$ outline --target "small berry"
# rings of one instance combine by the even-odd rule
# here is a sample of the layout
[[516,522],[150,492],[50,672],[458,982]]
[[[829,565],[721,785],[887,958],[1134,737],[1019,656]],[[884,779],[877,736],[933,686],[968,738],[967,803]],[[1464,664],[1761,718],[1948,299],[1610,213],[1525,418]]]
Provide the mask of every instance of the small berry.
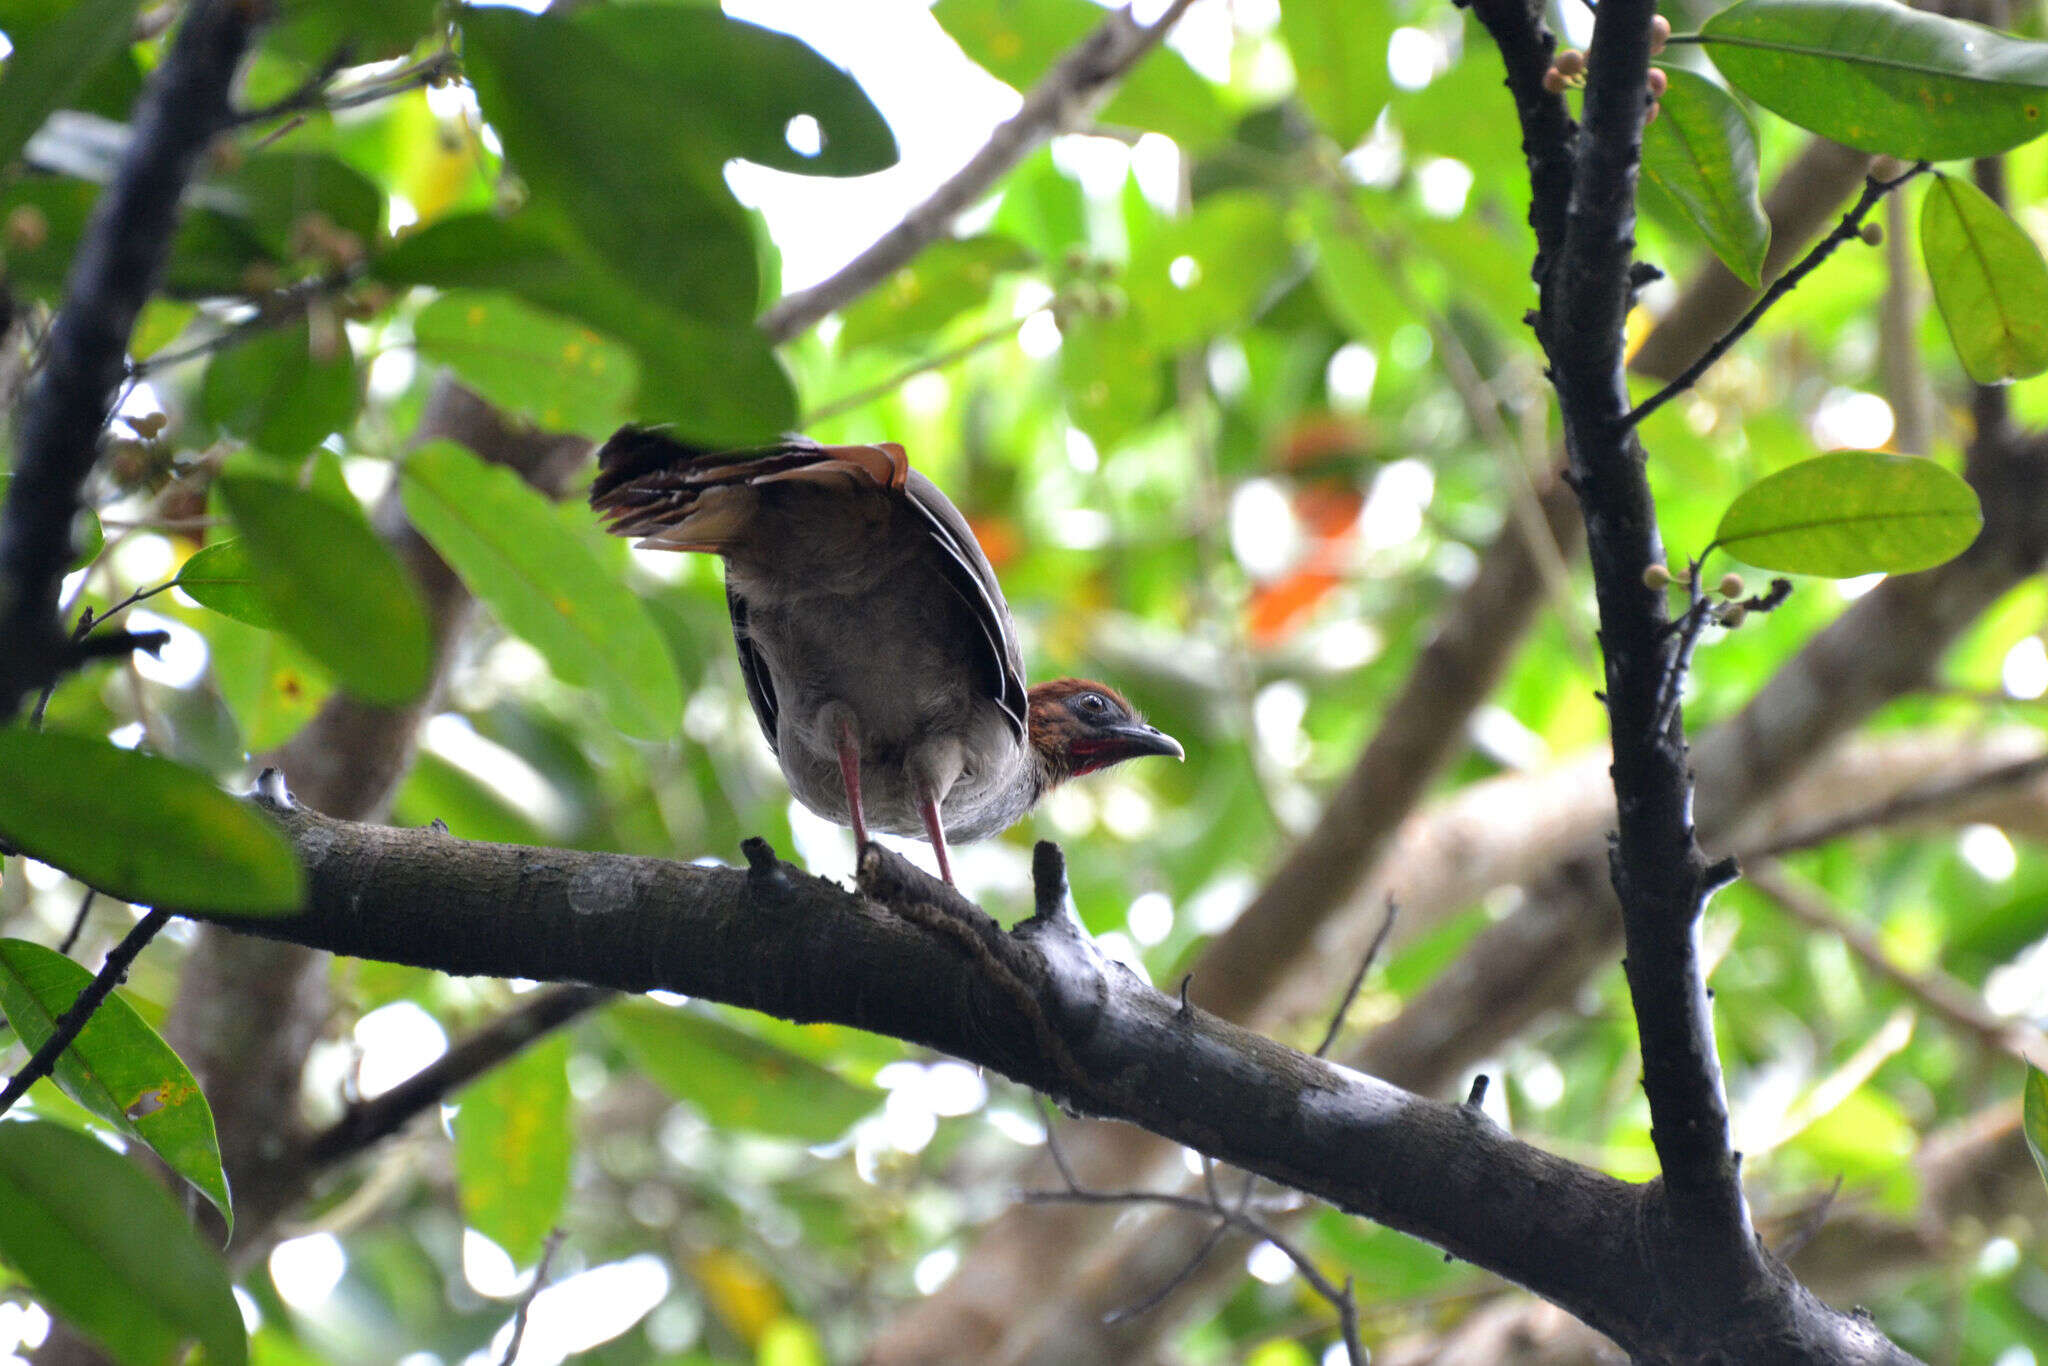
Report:
[[1575,78],[1583,74],[1586,68],[1586,57],[1582,51],[1574,49],[1566,49],[1558,53],[1553,64],[1555,70],[1567,78]]
[[1739,627],[1746,618],[1747,610],[1741,603],[1735,603],[1727,606],[1718,614],[1718,619],[1723,628],[1732,629]]
[[1722,597],[1732,599],[1740,597],[1745,590],[1744,581],[1738,573],[1730,572],[1722,577],[1717,586],[1717,591]]
[[1874,222],[1865,222],[1859,230],[1859,236],[1863,242],[1871,246],[1876,246],[1882,244],[1884,237],[1884,232],[1881,224]]
[[1646,567],[1641,578],[1645,586],[1653,590],[1661,590],[1670,586],[1673,581],[1673,577],[1668,567],[1660,563],[1653,563]]
[[1653,100],[1660,99],[1666,92],[1668,88],[1668,76],[1661,68],[1651,68],[1648,73],[1647,82],[1649,91]]
[[1672,31],[1670,21],[1662,15],[1655,15],[1651,22],[1650,42],[1652,55],[1660,54],[1666,47]]
[[1542,79],[1542,84],[1545,91],[1555,95],[1561,95],[1568,87],[1569,81],[1555,66],[1546,71]]

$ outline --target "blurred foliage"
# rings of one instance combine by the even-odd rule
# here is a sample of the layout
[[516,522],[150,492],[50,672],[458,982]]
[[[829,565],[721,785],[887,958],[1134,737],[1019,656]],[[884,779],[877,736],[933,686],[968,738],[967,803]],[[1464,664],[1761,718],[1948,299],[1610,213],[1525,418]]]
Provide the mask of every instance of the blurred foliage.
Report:
[[[48,730],[140,747],[234,782],[342,684],[396,703],[424,678],[420,607],[369,529],[374,505],[401,506],[482,600],[392,816],[467,837],[728,861],[751,833],[828,874],[851,871],[851,838],[794,809],[744,701],[716,568],[696,557],[637,555],[597,534],[575,491],[556,509],[506,475],[413,436],[436,376],[450,372],[517,418],[598,438],[620,420],[668,421],[701,440],[745,441],[799,424],[822,441],[895,440],[959,502],[1003,579],[1036,677],[1099,672],[1187,745],[1186,766],[1133,766],[1060,792],[1033,821],[957,857],[966,889],[1011,919],[1027,911],[1029,841],[1059,838],[1090,929],[1167,984],[1235,914],[1356,752],[1557,436],[1524,314],[1534,304],[1520,139],[1494,51],[1464,11],[1443,3],[1206,5],[1098,111],[1098,126],[1027,158],[962,230],[779,351],[748,324],[780,291],[782,247],[824,236],[839,260],[860,247],[830,207],[771,217],[734,193],[733,158],[793,175],[858,176],[889,164],[897,141],[861,84],[804,42],[696,5],[586,4],[556,16],[350,0],[300,0],[263,34],[240,98],[291,106],[241,127],[209,157],[133,352],[141,365],[94,481],[93,559],[70,591],[97,610],[179,578],[125,620],[173,634],[162,660],[71,675],[48,700]],[[895,1307],[934,1287],[1009,1196],[1044,1131],[1027,1095],[891,1040],[668,1001],[621,1003],[454,1098],[452,1133],[429,1127],[335,1175],[278,1255],[242,1277],[257,1362],[496,1361],[527,1262],[553,1225],[567,1232],[523,1360],[802,1364],[849,1359]],[[1909,1160],[1932,1133],[2020,1094],[2021,1065],[1926,1017],[1846,951],[1739,884],[1710,913],[1721,1043],[1759,1211],[1796,1209],[1839,1176],[1847,1200],[1908,1216],[1919,1193]],[[1967,430],[1965,377],[1932,311],[1905,337],[1880,335],[1886,256],[1852,242],[1789,296],[1729,358],[1642,428],[1673,560],[1703,551],[1743,489],[1831,449],[1888,447],[1887,349],[1937,398],[1930,457],[1952,468]],[[0,109],[0,236],[16,315],[10,377],[55,305],[106,164],[101,144],[167,40],[115,44],[133,0],[0,4],[13,52]],[[1790,859],[1793,870],[1911,966],[1946,970],[2017,1017],[2048,1012],[2048,863],[2037,848],[1988,827],[1854,838]],[[1762,253],[1754,200],[1807,137],[1691,72],[1675,77],[1639,249],[1676,281],[1719,252],[1751,271]],[[1611,972],[1488,1064],[1502,1117],[1532,1140],[1632,1178],[1652,1174],[1626,994]],[[1865,1297],[1880,1323],[1913,1350],[1968,1364],[2048,1352],[2039,1203],[1994,1229],[1948,1230],[1957,1252]],[[1578,754],[1603,741],[1585,576],[1576,571],[1480,716],[1444,790]],[[314,1116],[508,1007],[520,988],[345,960],[307,1090]],[[1887,707],[1875,731],[2039,726],[2046,597],[2030,584],[1974,628],[1930,692]],[[1411,1239],[1323,1211],[1301,1235],[1312,1255],[1356,1279],[1370,1342],[1450,1328],[1492,1287]],[[1772,615],[1706,631],[1687,713],[1694,730],[1730,715],[1857,590],[1808,580]],[[1298,1283],[1250,1279],[1175,1339],[1188,1363],[1329,1361],[1329,1314]],[[1021,89],[1102,16],[1087,0],[939,0],[933,15],[968,61]],[[1371,976],[1353,1021],[1385,1019],[1428,987],[1515,897],[1509,888],[1401,944]],[[2048,149],[2032,141],[2006,157],[2005,266],[1929,255],[1937,280],[1997,296],[2048,223]],[[77,910],[77,886],[12,858],[0,895],[6,934],[56,944]],[[1788,117],[1837,111],[1849,96],[1800,69],[1726,76]],[[160,946],[123,997],[156,1022],[175,992],[175,950]],[[1926,76],[1967,84],[1970,54],[1915,28]],[[126,926],[103,902],[76,952],[91,962]],[[96,1122],[45,1085],[33,1111],[73,1127]],[[2048,421],[2048,385],[2008,390],[2021,420]],[[1784,25],[1788,6],[1749,2],[1746,22]],[[1647,289],[1636,334],[1676,292]]]

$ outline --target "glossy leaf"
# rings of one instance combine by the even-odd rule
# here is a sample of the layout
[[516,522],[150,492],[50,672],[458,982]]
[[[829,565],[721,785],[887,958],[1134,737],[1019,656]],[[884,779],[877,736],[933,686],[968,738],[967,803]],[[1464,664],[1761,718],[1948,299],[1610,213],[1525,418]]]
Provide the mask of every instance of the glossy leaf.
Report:
[[204,1244],[170,1195],[137,1167],[93,1137],[49,1121],[0,1123],[0,1256],[52,1310],[98,1343],[120,1366],[172,1366],[185,1359],[186,1344],[197,1341],[209,1366],[239,1366],[247,1360],[247,1338],[226,1267],[218,1253]]
[[303,456],[331,434],[352,424],[360,399],[354,360],[345,334],[337,330],[327,344],[332,348],[316,356],[306,322],[262,332],[217,354],[208,366],[202,388],[202,403],[208,417],[264,454],[286,458]]
[[459,1108],[453,1122],[457,1178],[463,1214],[469,1225],[493,1240],[521,1266],[535,1262],[548,1232],[559,1222],[569,1188],[573,1144],[567,1069],[569,1036],[557,1030],[457,1093]]
[[229,538],[208,544],[188,558],[175,579],[179,590],[210,609],[243,622],[267,629],[277,629],[277,621],[258,588],[256,571],[240,538]]
[[814,1143],[832,1140],[879,1104],[880,1096],[800,1057],[736,1029],[715,1016],[688,1008],[669,1008],[648,1000],[620,1002],[605,1013],[606,1024],[644,1073],[698,1110],[715,1127],[773,1133]]
[[1876,452],[1836,452],[1797,464],[1758,481],[1740,494],[1722,517],[1714,542],[1739,559],[1765,569],[1830,577],[1848,577],[1876,572],[1903,573],[1929,568],[1960,554],[1974,539],[1983,521],[1976,494],[1962,478],[1928,459]]
[[1707,19],[1701,34],[1717,67],[1734,87],[1792,123],[1858,149],[1909,159],[1941,160],[1994,155],[2048,132],[2048,43],[2015,38],[1978,25],[1937,15],[1886,0],[1742,0]]
[[421,355],[450,366],[467,385],[501,408],[523,415],[548,430],[601,436],[625,417],[638,384],[638,363],[628,349],[580,324],[537,309],[506,292],[451,291],[434,300],[414,319],[414,341]]
[[984,236],[938,242],[843,311],[839,346],[850,349],[864,346],[921,344],[954,317],[987,301],[998,275],[1030,269],[1037,262],[1034,254],[1010,238]]
[[395,287],[418,285],[508,290],[540,308],[577,319],[631,347],[640,360],[640,384],[632,405],[635,421],[671,423],[679,436],[708,443],[735,445],[768,438],[797,424],[795,389],[763,336],[750,323],[725,327],[673,311],[576,253],[531,220],[506,221],[491,213],[455,216],[413,234],[379,257],[373,266],[378,278]]
[[[1105,20],[1105,10],[1087,0],[939,0],[931,14],[972,60],[1020,92],[1028,91],[1054,64]],[[1120,84],[1097,118],[1104,124],[1160,131],[1192,152],[1217,142],[1227,136],[1230,121],[1212,87],[1170,46],[1150,53]]]
[[2023,1092],[2022,1130],[2028,1148],[2044,1180],[2048,1182],[2048,1074],[2030,1064],[2025,1078]]
[[102,64],[127,44],[139,0],[77,0],[52,21],[9,33],[15,40],[0,86],[0,168],[16,160],[27,142],[52,111],[65,106]]
[[[51,1078],[66,1095],[120,1131],[144,1143],[213,1204],[232,1229],[232,1212],[212,1112],[194,1077],[172,1049],[117,992],[104,999],[73,1042],[58,1058]],[[93,980],[93,974],[66,956],[41,945],[17,939],[0,939],[0,1008],[30,1051],[40,1048],[54,1032],[57,1021]]]
[[643,739],[662,739],[673,733],[680,720],[682,698],[672,659],[639,600],[589,543],[566,530],[547,501],[506,468],[487,465],[454,443],[436,441],[407,457],[403,479],[404,502],[411,520],[502,623],[537,648],[562,680],[595,692],[612,724]]
[[197,773],[170,761],[83,736],[17,728],[0,729],[0,774],[0,835],[23,851],[104,892],[140,904],[229,913],[281,913],[296,909],[303,898],[303,875],[292,847],[268,820]]
[[[731,19],[711,7],[582,7],[572,14],[530,15],[507,9],[464,9],[465,69],[512,162],[536,194],[529,211],[571,225],[615,271],[662,304],[711,323],[744,324],[760,304],[753,230],[719,173],[725,159],[741,156],[783,169],[849,176],[879,170],[896,160],[893,136],[856,84],[793,37]],[[802,115],[813,121],[822,145],[813,157],[792,148],[790,123]]]
[[286,479],[246,466],[222,474],[215,484],[238,527],[262,597],[276,621],[358,697],[378,705],[400,705],[418,696],[430,682],[433,643],[425,611],[413,582],[355,507],[297,487]]
[[1921,247],[1936,303],[1967,374],[1980,385],[2031,377],[2048,368],[2048,264],[2029,235],[1979,188],[1957,177],[1939,175],[1928,188],[1920,220]]
[[1359,5],[1347,0],[1292,0],[1280,8],[1280,27],[1296,76],[1296,93],[1319,124],[1341,147],[1349,148],[1364,140],[1393,90],[1388,61],[1388,45],[1397,19],[1394,5]]
[[1641,169],[1645,179],[1667,194],[1729,270],[1752,288],[1761,288],[1761,272],[1770,241],[1770,224],[1759,199],[1756,135],[1747,110],[1720,85],[1695,72],[1674,66],[1666,69],[1669,85],[1661,101],[1661,116],[1645,128]]

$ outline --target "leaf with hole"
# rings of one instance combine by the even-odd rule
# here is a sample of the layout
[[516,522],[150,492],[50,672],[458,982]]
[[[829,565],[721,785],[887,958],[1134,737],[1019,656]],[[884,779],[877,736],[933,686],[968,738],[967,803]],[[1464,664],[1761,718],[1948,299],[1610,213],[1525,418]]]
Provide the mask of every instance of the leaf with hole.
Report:
[[49,1121],[0,1123],[0,1258],[57,1314],[91,1338],[122,1366],[171,1366],[186,1359],[188,1342],[199,1343],[208,1366],[241,1366],[247,1359],[247,1338],[226,1266],[217,1252],[206,1245],[171,1196],[141,1169],[91,1136]]
[[604,564],[591,540],[571,534],[545,499],[506,468],[488,465],[452,442],[429,443],[407,458],[403,478],[404,504],[415,525],[501,623],[537,648],[562,680],[595,693],[612,725],[644,739],[662,739],[674,733],[683,703],[673,661],[642,604],[617,573]]
[[[212,1204],[232,1228],[232,1211],[212,1112],[193,1075],[178,1056],[117,991],[106,998],[57,1061],[51,1078],[65,1094],[119,1131],[147,1145]],[[42,1047],[55,1031],[56,1022],[93,980],[93,974],[67,956],[35,943],[0,938],[0,1008],[30,1051]]]
[[2048,43],[2016,38],[1979,25],[1926,12],[1888,0],[1746,0],[1717,12],[1702,25],[1701,37],[1716,65],[1732,86],[1794,124],[1858,149],[1908,159],[1944,160],[1995,155],[2048,132]]
[[1979,384],[1995,384],[2036,375],[2048,368],[2048,266],[2031,236],[1985,193],[1961,178],[1939,175],[1928,188],[1920,220],[1921,247],[1935,300],[1966,373]]
[[249,462],[219,475],[215,485],[237,525],[262,598],[275,620],[359,698],[378,705],[401,705],[419,696],[431,681],[432,639],[424,606],[408,575],[355,507],[296,485]]
[[1967,549],[1983,525],[1976,492],[1963,479],[1932,460],[1880,452],[1836,452],[1797,464],[1756,482],[1737,497],[1722,518],[1713,542],[1739,559],[1760,568],[1826,577],[1851,577],[1875,572],[1906,573],[1938,565]]
[[271,914],[296,910],[303,897],[303,876],[295,852],[271,822],[202,775],[166,759],[119,748],[101,739],[14,727],[0,730],[0,819],[0,835],[26,853],[106,893],[141,904],[226,913]]
[[1753,289],[1761,286],[1760,274],[1770,241],[1770,225],[1759,199],[1756,133],[1747,112],[1723,87],[1695,72],[1674,66],[1665,70],[1670,84],[1661,102],[1661,116],[1645,128],[1641,168],[1646,181],[1667,195],[1730,271]]

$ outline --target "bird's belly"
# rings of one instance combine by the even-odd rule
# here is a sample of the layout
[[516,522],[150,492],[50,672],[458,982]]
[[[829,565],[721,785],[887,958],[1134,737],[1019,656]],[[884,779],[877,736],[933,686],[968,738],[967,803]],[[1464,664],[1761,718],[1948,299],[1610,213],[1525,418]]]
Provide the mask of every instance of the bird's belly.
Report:
[[[1024,752],[999,707],[990,699],[974,699],[967,721],[956,728],[963,765],[939,808],[948,841],[963,842],[984,838],[1012,825],[1025,814],[1032,802]],[[869,830],[922,838],[926,833],[910,773],[909,746],[871,735],[863,749],[860,778],[863,815]],[[792,792],[810,811],[841,825],[852,824],[836,750],[811,737],[791,735],[786,725],[777,755]]]

